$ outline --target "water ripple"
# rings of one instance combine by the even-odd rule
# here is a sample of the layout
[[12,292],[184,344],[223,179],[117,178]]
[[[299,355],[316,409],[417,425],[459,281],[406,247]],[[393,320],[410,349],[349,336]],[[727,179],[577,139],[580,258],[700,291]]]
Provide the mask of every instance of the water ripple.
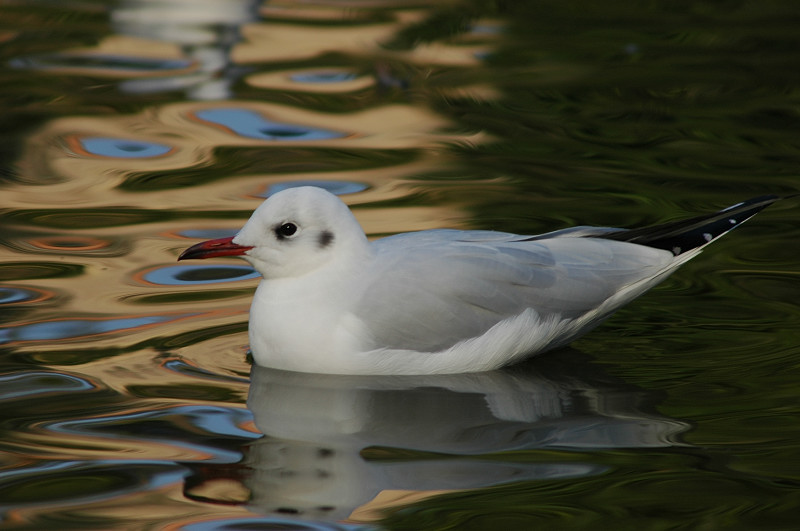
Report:
[[261,276],[252,267],[236,265],[173,265],[150,269],[138,274],[133,277],[144,283],[152,285],[202,285],[253,279]]
[[52,297],[52,293],[36,289],[0,285],[0,305],[6,305],[38,302]]
[[351,71],[345,70],[313,70],[294,73],[288,77],[292,80],[301,83],[326,84],[334,84],[351,81],[357,78],[357,74]]
[[213,531],[228,530],[232,531],[254,529],[296,531],[366,531],[373,528],[358,524],[337,524],[321,522],[305,521],[272,517],[239,517],[241,518],[207,519],[202,521],[186,522],[181,523],[180,527],[174,527],[182,531]]
[[28,342],[83,338],[116,332],[134,330],[184,318],[189,315],[147,315],[138,317],[76,319],[58,319],[50,321],[42,321],[4,328],[0,328],[0,345],[15,342]]
[[101,256],[108,257],[122,256],[129,251],[127,240],[91,237],[75,235],[63,236],[39,236],[9,240],[7,246],[22,253],[35,254],[42,254],[63,256],[67,255],[72,256],[97,257]]
[[344,94],[349,96],[353,96],[374,86],[376,82],[374,76],[364,74],[354,69],[342,67],[336,68],[331,66],[323,69],[309,69],[286,71],[271,71],[253,74],[247,77],[247,82],[253,86],[272,90],[289,91],[296,93],[338,95]]
[[176,233],[178,236],[193,239],[214,239],[234,236],[237,232],[236,230],[222,229],[216,229],[211,228],[207,229],[188,229],[180,231]]
[[221,126],[235,134],[244,137],[262,140],[281,141],[293,141],[324,140],[343,137],[347,134],[335,131],[269,120],[258,113],[247,109],[225,108],[207,109],[194,112],[194,116],[201,121]]
[[111,241],[97,238],[76,236],[51,236],[32,239],[27,240],[29,244],[38,249],[47,251],[70,252],[77,252],[94,251],[106,248],[113,244]]
[[0,401],[4,402],[13,400],[26,399],[36,397],[96,389],[97,387],[87,379],[72,375],[62,373],[41,371],[30,371],[14,374],[0,375]]
[[168,154],[173,151],[173,147],[163,144],[138,140],[107,137],[76,137],[75,139],[79,144],[80,148],[74,150],[79,154],[115,158],[153,158],[162,156]]
[[9,65],[15,68],[22,69],[64,71],[79,71],[83,73],[96,75],[106,73],[112,75],[178,71],[188,69],[193,65],[191,61],[180,59],[166,59],[91,53],[60,53],[31,55],[14,58],[9,61]]
[[181,482],[186,473],[186,469],[179,465],[148,461],[134,461],[100,460],[96,461],[46,461],[20,469],[4,471],[0,481],[0,507],[7,510],[29,505],[40,505],[49,506],[55,503],[75,505],[122,497],[129,494],[162,488],[166,485]]
[[234,377],[227,375],[222,375],[218,373],[203,369],[186,361],[187,360],[174,358],[163,361],[161,365],[166,369],[176,373],[206,380],[211,380],[229,383],[234,382],[238,383],[249,384],[249,378]]
[[369,187],[365,184],[356,182],[325,180],[297,180],[272,184],[267,187],[266,191],[259,195],[259,197],[266,197],[285,189],[303,186],[312,186],[322,188],[336,195],[343,195],[361,192]]
[[188,405],[170,407],[158,410],[134,411],[129,413],[51,423],[47,425],[50,429],[64,433],[81,434],[90,434],[110,436],[116,434],[139,432],[138,427],[151,424],[156,421],[166,420],[174,434],[167,433],[163,428],[159,430],[164,438],[171,439],[175,434],[186,432],[187,426],[191,426],[190,431],[200,430],[206,435],[221,435],[248,440],[262,436],[242,426],[252,423],[252,415],[248,409],[207,405]]
[[44,262],[10,262],[0,263],[0,279],[7,281],[20,280],[26,280],[75,277],[81,275],[84,270],[84,266],[79,264]]
[[135,410],[119,414],[46,423],[42,427],[61,436],[71,435],[114,440],[116,445],[121,441],[129,441],[131,445],[165,443],[169,446],[181,449],[181,454],[193,460],[230,463],[239,461],[241,457],[240,446],[242,441],[256,439],[262,435],[250,428],[253,418],[248,409],[206,405],[168,407],[163,409],[146,411]]

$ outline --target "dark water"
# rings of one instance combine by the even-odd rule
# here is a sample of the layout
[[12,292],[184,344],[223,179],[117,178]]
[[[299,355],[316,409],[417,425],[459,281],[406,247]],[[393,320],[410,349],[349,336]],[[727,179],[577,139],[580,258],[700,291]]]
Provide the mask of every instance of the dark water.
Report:
[[247,309],[257,278],[243,261],[176,265],[178,252],[201,239],[234,234],[266,194],[307,181],[341,193],[371,236],[435,227],[488,228],[535,234],[576,224],[636,226],[724,207],[752,195],[797,192],[800,173],[800,8],[792,1],[602,3],[592,2],[250,2],[131,2],[13,2],[0,5],[0,198],[0,524],[3,528],[152,529],[794,529],[800,509],[800,308],[800,216],[797,198],[778,203],[715,245],[657,289],[569,348],[508,370],[485,374],[411,378],[323,377],[254,369],[247,362]]

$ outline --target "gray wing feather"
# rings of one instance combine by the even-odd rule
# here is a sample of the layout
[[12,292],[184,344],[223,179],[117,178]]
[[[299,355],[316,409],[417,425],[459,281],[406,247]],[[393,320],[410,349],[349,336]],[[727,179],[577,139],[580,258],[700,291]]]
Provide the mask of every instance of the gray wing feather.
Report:
[[488,231],[427,231],[390,237],[373,243],[376,252],[375,277],[368,279],[368,291],[355,313],[371,329],[376,344],[392,348],[411,348],[421,351],[439,351],[467,338],[480,335],[500,321],[533,307],[540,315],[558,315],[564,318],[575,318],[595,308],[623,287],[656,274],[672,261],[672,253],[634,244],[590,237],[613,229],[579,227],[541,237],[528,237]]

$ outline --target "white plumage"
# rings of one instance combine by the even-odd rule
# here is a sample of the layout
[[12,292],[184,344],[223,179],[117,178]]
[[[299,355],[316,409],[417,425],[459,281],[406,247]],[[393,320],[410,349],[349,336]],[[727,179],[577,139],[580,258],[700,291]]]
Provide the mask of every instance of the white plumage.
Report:
[[779,198],[772,196],[754,199],[710,215],[644,229],[632,230],[578,227],[537,236],[526,236],[488,231],[435,230],[401,234],[369,242],[353,215],[339,198],[317,187],[290,188],[267,198],[235,237],[202,242],[186,250],[179,259],[240,255],[263,275],[251,306],[249,335],[252,354],[259,365],[294,371],[343,374],[434,374],[491,370],[565,344],[593,328],[619,308],[659,282],[717,238]]

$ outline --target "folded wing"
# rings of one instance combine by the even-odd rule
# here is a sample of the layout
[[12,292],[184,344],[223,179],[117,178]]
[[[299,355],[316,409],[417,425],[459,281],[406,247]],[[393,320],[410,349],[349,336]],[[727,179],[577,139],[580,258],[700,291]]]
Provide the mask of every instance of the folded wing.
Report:
[[[368,280],[368,292],[356,309],[355,315],[371,325],[375,345],[391,348],[403,348],[434,352],[447,348],[463,340],[480,335],[499,322],[532,308],[542,317],[557,316],[561,319],[575,319],[593,310],[623,288],[659,274],[673,262],[674,258],[671,252],[630,243],[601,238],[611,229],[581,228],[562,233],[554,233],[543,239],[528,240],[516,235],[486,231],[430,231],[406,234],[377,241],[375,276]],[[397,246],[399,238],[409,240]],[[402,260],[403,267],[394,266]]]

